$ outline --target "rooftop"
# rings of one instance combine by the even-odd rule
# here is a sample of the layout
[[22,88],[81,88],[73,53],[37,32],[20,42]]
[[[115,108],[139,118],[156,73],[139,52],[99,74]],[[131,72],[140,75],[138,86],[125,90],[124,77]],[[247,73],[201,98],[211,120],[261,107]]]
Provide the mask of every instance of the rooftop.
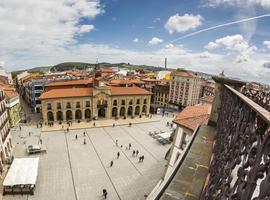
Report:
[[14,88],[9,84],[0,83],[0,88],[5,91],[6,97],[7,99],[11,99],[19,95],[15,89],[16,88]]
[[170,74],[172,75],[184,77],[194,78],[198,78],[198,76],[193,73],[183,69],[178,69],[174,71]]
[[196,106],[191,106],[187,107],[177,115],[173,121],[175,123],[179,125],[180,126],[184,127],[193,131],[195,130],[198,124],[207,124],[209,119],[211,110],[211,106],[205,105],[194,105]]
[[62,88],[58,89],[52,89],[41,94],[40,99],[49,99],[62,98],[66,98],[81,97],[92,96],[93,92],[93,88]]
[[139,87],[134,86],[132,87],[111,87],[112,96],[113,95],[151,95],[152,93],[146,90]]
[[91,79],[83,79],[79,80],[72,80],[64,81],[52,82],[48,83],[48,86],[59,86],[74,85],[86,85],[91,83],[94,81]]
[[[47,99],[64,98],[83,97],[92,96],[94,88],[90,87],[86,88],[82,88],[78,87],[80,88],[60,88],[52,89],[43,93],[40,97],[40,99]],[[123,95],[149,95],[152,93],[151,92],[135,86],[131,87],[109,87],[111,90],[111,94],[116,96]]]
[[205,96],[200,98],[200,100],[205,102],[212,103],[213,103],[214,99],[214,96],[212,96],[208,95],[210,96]]

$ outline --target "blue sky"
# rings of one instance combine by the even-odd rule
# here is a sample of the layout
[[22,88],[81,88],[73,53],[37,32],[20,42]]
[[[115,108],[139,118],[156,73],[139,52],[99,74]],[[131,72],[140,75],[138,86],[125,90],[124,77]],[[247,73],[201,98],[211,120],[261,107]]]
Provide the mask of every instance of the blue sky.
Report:
[[8,71],[18,69],[57,64],[61,62],[68,61],[95,62],[98,58],[99,62],[129,62],[135,64],[146,64],[156,66],[163,66],[164,58],[168,58],[169,67],[173,68],[182,67],[194,70],[217,74],[224,70],[225,74],[243,79],[260,81],[269,83],[270,71],[270,58],[269,54],[270,48],[270,17],[261,18],[208,31],[173,42],[176,39],[199,30],[226,23],[240,20],[270,13],[270,0],[146,0],[31,0],[24,0],[22,4],[21,0],[2,0],[0,4],[0,33],[0,65],[4,65]]

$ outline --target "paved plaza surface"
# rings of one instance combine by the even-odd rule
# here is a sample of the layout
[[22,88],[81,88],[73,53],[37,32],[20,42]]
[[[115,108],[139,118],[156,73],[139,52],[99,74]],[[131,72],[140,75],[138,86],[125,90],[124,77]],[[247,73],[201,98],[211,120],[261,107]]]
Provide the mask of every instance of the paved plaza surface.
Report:
[[[36,189],[34,195],[8,195],[4,196],[4,200],[20,200],[24,199],[51,200],[88,200],[103,199],[102,194],[102,189],[106,189],[108,193],[107,199],[136,200],[145,199],[144,195],[150,193],[161,177],[163,175],[166,163],[164,159],[166,153],[171,145],[163,145],[148,135],[148,131],[167,131],[171,129],[165,124],[172,121],[171,117],[152,116],[156,121],[146,123],[134,124],[130,128],[128,125],[71,130],[67,134],[62,131],[43,132],[34,125],[22,126],[22,132],[18,128],[12,132],[15,157],[28,157],[26,154],[26,147],[30,144],[37,144],[41,137],[42,143],[47,148],[47,153],[34,155],[30,157],[40,157]],[[140,151],[138,157],[132,157],[132,149]],[[137,158],[141,155],[145,156],[144,162],[139,163]],[[113,159],[114,164],[110,168],[110,163]],[[120,152],[120,156],[117,160],[117,152]],[[130,142],[131,150],[127,149]],[[114,143],[118,139],[118,146]],[[82,134],[85,130],[86,135]]]

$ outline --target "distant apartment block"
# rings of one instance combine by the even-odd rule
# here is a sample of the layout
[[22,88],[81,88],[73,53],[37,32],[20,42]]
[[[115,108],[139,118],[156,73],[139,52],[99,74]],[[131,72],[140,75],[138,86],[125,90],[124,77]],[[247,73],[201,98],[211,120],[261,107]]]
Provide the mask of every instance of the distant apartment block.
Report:
[[166,108],[168,104],[169,94],[169,81],[165,81],[161,82],[157,84],[153,87],[154,100],[154,104],[157,106],[163,107]]
[[170,87],[169,94],[169,107],[177,109],[188,106],[191,106],[199,103],[200,94],[201,88],[201,79],[194,73],[187,71],[183,69],[177,69],[171,73]]

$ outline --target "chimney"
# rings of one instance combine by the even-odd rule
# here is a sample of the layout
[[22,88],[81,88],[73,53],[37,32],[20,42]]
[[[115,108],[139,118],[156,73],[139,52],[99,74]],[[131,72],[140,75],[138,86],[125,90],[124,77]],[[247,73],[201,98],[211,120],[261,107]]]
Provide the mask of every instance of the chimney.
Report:
[[165,58],[165,69],[167,69],[167,58]]

